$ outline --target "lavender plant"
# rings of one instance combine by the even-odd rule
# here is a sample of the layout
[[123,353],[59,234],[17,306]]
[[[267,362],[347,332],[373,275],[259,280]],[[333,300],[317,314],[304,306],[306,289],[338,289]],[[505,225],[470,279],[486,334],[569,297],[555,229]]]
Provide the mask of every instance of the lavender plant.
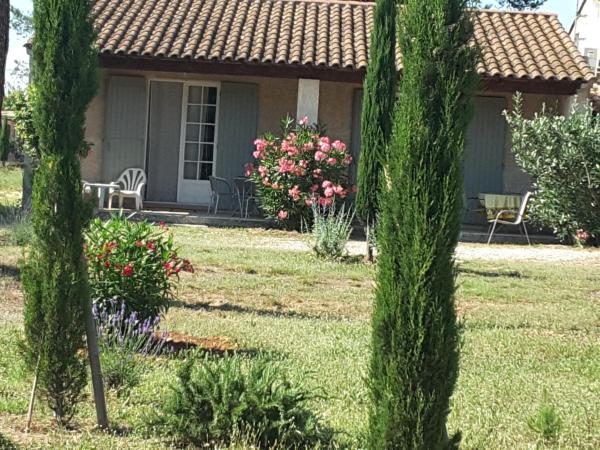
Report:
[[131,388],[138,384],[144,369],[144,357],[157,356],[165,352],[165,347],[167,331],[159,332],[160,316],[150,317],[140,321],[137,312],[128,313],[124,301],[114,298],[106,302],[94,301],[92,310],[96,325],[104,378],[108,387],[117,390],[118,394],[126,392]]

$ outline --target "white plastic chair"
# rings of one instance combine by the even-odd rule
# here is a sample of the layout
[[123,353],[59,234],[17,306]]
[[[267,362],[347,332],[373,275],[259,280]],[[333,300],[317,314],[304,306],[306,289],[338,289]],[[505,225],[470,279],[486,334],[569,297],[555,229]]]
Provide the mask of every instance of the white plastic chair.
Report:
[[123,198],[135,198],[135,209],[139,211],[143,208],[143,202],[142,193],[147,181],[146,175],[143,169],[137,168],[130,168],[123,171],[115,183],[121,186],[120,190],[116,191],[112,189],[109,192],[109,207],[112,207],[112,201],[115,196],[118,196],[119,200],[119,208],[123,208]]
[[[495,231],[498,225],[521,226],[529,245],[531,244],[528,232],[526,226],[525,212],[529,201],[532,195],[532,192],[527,192],[523,197],[518,211],[514,210],[502,210],[497,213],[495,218],[488,221],[490,224],[490,232],[487,244],[490,244]],[[505,220],[500,218],[508,214],[516,216],[513,220]]]

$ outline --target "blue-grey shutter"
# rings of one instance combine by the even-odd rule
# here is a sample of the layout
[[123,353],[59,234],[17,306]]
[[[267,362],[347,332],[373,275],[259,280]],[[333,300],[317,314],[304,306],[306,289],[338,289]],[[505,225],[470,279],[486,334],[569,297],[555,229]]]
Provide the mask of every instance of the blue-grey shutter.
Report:
[[358,161],[360,156],[361,140],[361,116],[362,112],[363,90],[361,89],[357,89],[353,91],[351,135],[350,150],[353,158],[353,162],[350,167],[350,171],[349,175],[351,184],[357,184],[357,177]]
[[112,76],[108,81],[107,102],[105,112],[105,135],[103,149],[103,173],[104,181],[115,180],[124,169],[134,167],[145,168],[145,139],[147,115],[146,88],[146,80],[142,77]]
[[[503,193],[503,167],[506,142],[506,123],[502,113],[506,108],[506,102],[505,98],[487,97],[476,97],[474,101],[474,116],[468,128],[465,152],[464,179],[464,186],[469,208],[476,209],[477,203],[477,198],[480,193]],[[472,214],[464,219],[468,222],[477,222],[482,219],[478,216]]]
[[221,84],[219,108],[218,135],[216,163],[216,175],[230,180],[235,177],[243,175],[245,164],[253,160],[252,154],[253,142],[257,136],[258,118],[258,86],[254,84],[225,82]]
[[148,145],[147,166],[148,184],[146,196],[147,200],[161,202],[177,202],[178,170],[179,164],[183,84],[178,82],[153,81],[150,85],[150,115],[148,129]]

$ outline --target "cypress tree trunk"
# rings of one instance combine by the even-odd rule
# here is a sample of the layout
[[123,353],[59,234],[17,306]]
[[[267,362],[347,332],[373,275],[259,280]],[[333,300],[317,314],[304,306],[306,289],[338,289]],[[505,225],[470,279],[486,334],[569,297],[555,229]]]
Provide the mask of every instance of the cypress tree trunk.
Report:
[[371,225],[376,221],[378,210],[378,200],[381,169],[392,128],[393,116],[398,76],[395,51],[396,45],[396,25],[398,6],[398,0],[378,0],[374,14],[374,26],[371,38],[370,57],[364,84],[362,113],[361,120],[361,149],[358,164],[358,189],[356,201],[357,214],[367,223],[367,259],[372,259],[369,237]]
[[472,94],[477,78],[475,70],[476,51],[468,45],[472,35],[472,27],[466,11],[466,0],[407,0],[399,19],[399,39],[404,67],[393,133],[389,149],[389,159],[382,190],[381,219],[378,238],[380,251],[373,325],[370,383],[372,406],[370,418],[370,449],[412,449],[435,450],[449,446],[445,426],[451,397],[458,374],[459,336],[454,303],[455,282],[454,252],[459,234],[462,208],[463,152]]
[[9,43],[10,19],[10,9],[9,0],[0,0],[0,110],[2,110],[5,93],[5,80],[6,62],[8,53]]
[[84,306],[89,299],[85,262],[82,256],[82,231],[86,217],[82,201],[79,157],[84,148],[85,111],[95,92],[97,84],[96,53],[92,47],[94,35],[90,19],[90,6],[88,0],[35,0],[34,5],[33,82],[39,93],[33,106],[34,124],[39,140],[40,161],[33,185],[32,216],[34,236],[27,262],[23,270],[23,282],[25,298],[25,329],[29,363],[33,367],[39,356],[38,381],[39,390],[53,411],[59,424],[67,424],[86,383],[85,359],[76,353],[84,347]]

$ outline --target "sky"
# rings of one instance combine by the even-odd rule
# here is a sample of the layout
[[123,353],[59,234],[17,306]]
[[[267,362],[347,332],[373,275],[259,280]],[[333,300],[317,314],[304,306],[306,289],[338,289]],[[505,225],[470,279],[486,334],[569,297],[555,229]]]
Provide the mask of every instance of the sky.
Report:
[[[568,31],[573,21],[576,12],[577,0],[548,0],[540,9],[540,11],[557,13],[560,21]],[[11,31],[9,42],[9,52],[7,60],[7,79],[10,86],[15,86],[20,82],[10,75],[15,66],[15,60],[27,61],[27,54],[24,48],[26,39],[18,36]],[[11,0],[11,4],[24,11],[31,12],[32,8],[32,0]]]

